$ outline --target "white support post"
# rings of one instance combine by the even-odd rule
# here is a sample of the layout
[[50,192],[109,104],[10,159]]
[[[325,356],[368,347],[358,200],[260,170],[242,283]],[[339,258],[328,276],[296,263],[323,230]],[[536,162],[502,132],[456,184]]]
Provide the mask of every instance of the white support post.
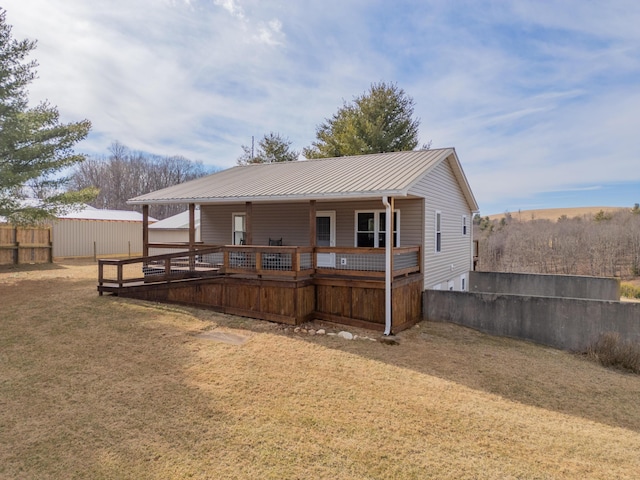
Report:
[[390,335],[392,326],[392,299],[393,257],[393,198],[389,202],[389,197],[385,196],[382,200],[386,210],[385,221],[385,328],[384,335]]

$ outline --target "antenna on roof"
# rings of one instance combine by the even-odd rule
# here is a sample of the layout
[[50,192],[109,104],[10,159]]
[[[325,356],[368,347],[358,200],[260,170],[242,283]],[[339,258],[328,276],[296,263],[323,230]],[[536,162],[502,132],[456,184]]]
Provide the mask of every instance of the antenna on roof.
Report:
[[252,161],[255,157],[254,156],[254,136],[252,136],[252,140],[251,155],[251,156]]

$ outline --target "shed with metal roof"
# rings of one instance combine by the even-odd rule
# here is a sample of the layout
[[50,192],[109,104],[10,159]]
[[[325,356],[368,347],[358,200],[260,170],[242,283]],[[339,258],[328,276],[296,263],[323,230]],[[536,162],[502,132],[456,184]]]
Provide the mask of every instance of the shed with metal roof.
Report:
[[[140,254],[143,249],[143,216],[140,212],[119,210],[97,209],[87,205],[81,209],[60,216],[52,222],[52,235],[53,257],[94,257],[130,256]],[[156,221],[151,217],[150,222]]]

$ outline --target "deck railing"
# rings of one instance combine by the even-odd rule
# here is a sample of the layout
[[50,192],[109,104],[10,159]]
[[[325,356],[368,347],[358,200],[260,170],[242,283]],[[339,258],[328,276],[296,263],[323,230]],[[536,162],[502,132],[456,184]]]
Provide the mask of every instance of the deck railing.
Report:
[[[352,248],[334,247],[316,247],[318,258],[324,257],[324,261],[318,261],[316,271],[319,274],[354,276],[385,277],[385,248],[368,248],[356,247]],[[420,272],[420,246],[412,247],[397,247],[393,249],[393,269],[394,277]]]
[[[99,286],[110,285],[121,287],[127,285],[157,282],[170,282],[184,279],[226,275],[244,275],[262,277],[298,278],[310,276],[315,273],[321,275],[384,278],[385,272],[385,250],[381,248],[358,248],[324,247],[314,247],[280,246],[198,246],[193,251],[179,251],[186,246],[174,244],[162,244],[163,248],[179,250],[171,253],[122,260],[108,259],[99,259]],[[393,272],[396,277],[420,271],[420,247],[410,247],[394,248]]]

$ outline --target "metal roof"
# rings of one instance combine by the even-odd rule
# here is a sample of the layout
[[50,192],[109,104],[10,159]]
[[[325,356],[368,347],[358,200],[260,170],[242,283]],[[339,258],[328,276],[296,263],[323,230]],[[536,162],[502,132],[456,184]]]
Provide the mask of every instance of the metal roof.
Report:
[[193,203],[202,204],[227,202],[348,199],[371,198],[385,196],[407,196],[410,188],[440,162],[449,159],[459,180],[463,183],[462,188],[469,203],[477,211],[477,206],[453,148],[384,153],[266,164],[258,164],[234,167],[214,174],[133,198],[127,203],[136,204],[177,203]]
[[[58,216],[57,219],[71,219],[94,220],[126,221],[131,221],[142,222],[143,218],[141,213],[133,211],[97,209],[87,205],[83,209]],[[156,220],[150,217],[149,221],[154,221]]]
[[[85,220],[125,221],[143,222],[143,217],[141,213],[133,211],[98,209],[88,205],[83,205],[79,208],[58,216],[55,218],[60,219]],[[28,200],[24,202],[33,205],[38,205],[35,201]],[[6,218],[0,216],[0,223],[6,222]],[[149,216],[149,222],[156,222],[155,218]]]
[[[189,210],[177,214],[149,225],[149,229],[161,229],[165,230],[184,229],[189,229]],[[200,210],[197,208],[194,212],[195,227],[198,228],[200,224]]]

